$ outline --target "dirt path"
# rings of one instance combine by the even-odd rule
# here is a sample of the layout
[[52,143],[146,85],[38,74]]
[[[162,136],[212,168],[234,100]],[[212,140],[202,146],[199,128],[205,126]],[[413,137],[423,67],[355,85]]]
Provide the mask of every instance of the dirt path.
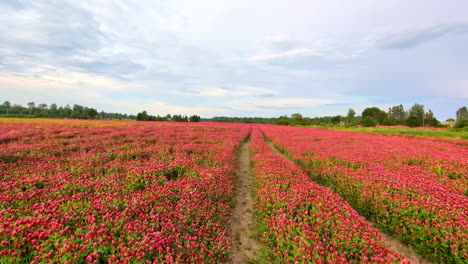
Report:
[[[382,241],[391,249],[405,255],[407,259],[417,264],[431,264],[434,263],[430,261],[421,256],[412,248],[402,243],[397,239],[388,234],[384,233],[380,230],[380,234],[382,238]],[[375,227],[376,226],[373,222],[366,220],[367,222],[371,224]]]
[[231,213],[231,222],[228,235],[233,241],[233,245],[229,253],[229,259],[230,263],[247,263],[256,258],[259,248],[259,242],[254,237],[253,232],[253,208],[254,200],[252,196],[252,179],[250,173],[250,163],[249,150],[250,140],[241,145],[238,160],[238,168],[234,199],[234,207]]
[[[417,264],[431,264],[434,263],[421,256],[412,248],[404,244],[397,239],[388,234],[384,233],[380,230],[380,234],[383,242],[391,249],[405,255],[407,260],[409,260]],[[276,154],[280,155],[289,160],[287,157],[282,154],[270,140],[265,139],[265,141],[272,149]],[[375,229],[376,224],[366,219],[366,221],[372,225]]]

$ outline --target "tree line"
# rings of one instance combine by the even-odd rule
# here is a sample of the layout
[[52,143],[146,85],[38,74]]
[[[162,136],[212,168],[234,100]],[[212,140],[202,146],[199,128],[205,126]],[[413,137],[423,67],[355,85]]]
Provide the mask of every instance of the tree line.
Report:
[[158,116],[149,115],[146,111],[142,111],[137,114],[136,119],[138,121],[163,121],[184,122],[199,122],[201,118],[201,117],[197,115],[193,115],[189,117],[187,116],[177,115],[173,115],[167,114],[166,116],[162,116],[156,115]]
[[[407,112],[404,108],[402,104],[388,108],[388,113],[376,107],[367,108],[362,112],[360,124],[368,127],[370,126],[383,125],[387,126],[404,125],[411,127],[443,127],[442,123],[435,118],[434,114],[431,110],[425,111],[424,105],[418,104],[414,104]],[[465,127],[465,124],[468,120],[468,112],[466,107],[461,107],[456,111],[457,121],[454,127]],[[447,121],[456,121],[450,119]],[[349,113],[350,109],[348,112],[349,117]]]
[[[333,116],[314,117],[312,118],[303,116],[299,113],[295,113],[290,116],[284,115],[277,118],[245,117],[223,117],[203,118],[202,122],[219,122],[242,123],[276,124],[279,125],[303,126],[318,125],[339,125],[354,126],[358,125],[367,126],[374,126],[378,125],[391,126],[400,125],[412,127],[441,127],[445,126],[440,121],[435,118],[434,114],[431,110],[425,111],[425,106],[420,104],[415,104],[407,111],[402,104],[391,107],[386,111],[382,110],[377,107],[369,107],[363,110],[359,117],[354,109],[349,109],[346,116],[339,115]],[[457,110],[456,114],[457,122],[454,127],[468,127],[468,112],[466,107],[462,107]],[[450,120],[447,121],[455,121],[454,119]]]
[[[6,100],[0,107],[0,117],[53,118],[88,119],[113,120],[161,121],[186,122],[216,122],[247,123],[289,125],[297,126],[301,125],[305,126],[310,125],[343,125],[352,126],[356,125],[369,126],[383,125],[387,126],[402,125],[413,127],[439,127],[443,126],[440,121],[435,118],[434,114],[431,110],[425,111],[425,106],[420,104],[414,104],[407,112],[402,104],[389,108],[387,112],[376,107],[367,107],[360,115],[356,115],[356,110],[349,109],[346,116],[338,115],[334,116],[312,117],[305,117],[298,113],[295,113],[290,116],[282,115],[284,116],[270,118],[256,117],[224,117],[202,118],[197,115],[186,116],[168,114],[164,116],[154,116],[149,114],[145,111],[139,112],[137,115],[116,113],[109,113],[102,111],[98,112],[96,109],[76,104],[72,106],[58,106],[54,103],[49,105],[42,103],[29,102],[26,107],[16,103],[15,105]],[[463,127],[468,127],[468,108],[465,106],[460,108],[456,112],[456,119],[451,119],[446,121],[457,121],[454,127],[458,128]]]
[[26,107],[19,104],[13,104],[8,101],[6,101],[0,105],[0,116],[3,117],[32,118],[57,118],[80,119],[89,119],[112,120],[135,120],[136,116],[132,115],[117,113],[110,113],[102,111],[98,112],[95,108],[92,108],[75,104],[73,106],[67,105],[63,106],[59,106],[55,103],[48,105],[44,103],[37,104],[34,102],[28,102]]
[[204,122],[218,122],[239,123],[245,123],[264,124],[276,124],[276,120],[279,118],[272,118],[252,117],[226,117],[222,116],[220,117],[206,118],[202,118],[201,121]]

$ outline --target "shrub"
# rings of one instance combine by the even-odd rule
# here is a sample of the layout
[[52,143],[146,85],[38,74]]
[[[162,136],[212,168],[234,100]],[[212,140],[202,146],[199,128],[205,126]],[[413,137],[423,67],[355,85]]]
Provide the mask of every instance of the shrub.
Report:
[[466,119],[460,119],[455,123],[454,128],[461,128],[468,127],[468,119],[464,118]]
[[361,124],[362,125],[366,127],[374,127],[378,124],[377,120],[374,119],[374,118],[367,116],[362,119]]

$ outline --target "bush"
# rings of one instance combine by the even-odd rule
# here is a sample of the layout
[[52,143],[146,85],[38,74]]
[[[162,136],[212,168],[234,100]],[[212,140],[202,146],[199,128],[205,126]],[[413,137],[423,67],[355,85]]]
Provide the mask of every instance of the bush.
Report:
[[468,127],[468,119],[464,118],[466,119],[460,119],[455,123],[454,128],[463,128]]
[[368,117],[364,117],[361,122],[361,125],[367,127],[374,127],[378,124],[377,120],[374,119],[374,118],[367,116]]
[[418,119],[418,118],[414,116],[411,116],[407,119],[406,124],[407,126],[412,127],[417,127],[422,126],[422,119]]
[[394,126],[398,124],[395,122],[396,121],[390,118],[387,118],[383,120],[382,125],[387,126]]

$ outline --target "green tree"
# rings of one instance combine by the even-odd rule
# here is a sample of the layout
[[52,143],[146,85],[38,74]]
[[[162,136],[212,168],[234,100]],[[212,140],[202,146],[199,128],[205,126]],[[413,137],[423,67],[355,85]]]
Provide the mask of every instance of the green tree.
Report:
[[191,117],[190,115],[189,121],[192,122],[199,122],[201,118],[199,117],[201,116],[196,115],[192,115]]
[[356,113],[354,109],[349,109],[347,113],[347,123],[353,123],[354,119]]
[[429,109],[428,112],[425,113],[424,120],[424,125],[430,127],[435,127],[437,126],[439,122],[434,116],[433,112]]
[[362,113],[362,118],[368,117],[372,117],[374,119],[379,123],[377,124],[382,124],[386,117],[387,117],[387,113],[384,111],[376,107],[369,107],[371,108],[366,108]]
[[344,120],[343,116],[339,115],[335,116],[333,116],[330,121],[331,121],[332,124],[338,124]]
[[139,112],[136,117],[136,120],[139,121],[148,121],[149,119],[149,117],[146,110],[144,111],[140,112],[142,113]]
[[396,124],[401,125],[405,124],[407,119],[408,118],[407,113],[404,108],[403,105],[399,104],[401,105],[390,107],[388,113],[389,118],[395,122]]
[[468,118],[468,110],[466,106],[459,108],[456,113],[456,119],[458,120]]
[[301,125],[303,122],[303,116],[299,113],[295,113],[291,115],[291,120],[292,118],[293,125]]
[[291,124],[290,120],[291,119],[286,116],[287,115],[282,115],[284,116],[280,116],[276,121],[276,124],[279,125],[289,125]]
[[35,104],[34,102],[30,102],[28,103],[27,104],[29,109],[29,113],[31,116],[34,112],[35,108]]
[[5,109],[6,114],[9,114],[11,106],[11,103],[9,101],[5,101],[1,106]]
[[411,127],[415,127],[424,126],[424,118],[425,114],[424,105],[418,104],[414,104],[409,111],[408,116],[407,125]]
[[454,126],[454,128],[463,128],[468,127],[468,118],[465,118],[461,119],[457,120],[457,121]]
[[378,124],[377,119],[376,121],[373,117],[367,116],[365,117],[363,117],[361,121],[361,125],[367,127],[374,127]]
[[47,104],[43,103],[42,103],[40,104],[39,104],[37,108],[38,110],[38,115],[42,117],[47,117],[47,111],[48,109]]
[[59,117],[58,114],[58,109],[57,104],[53,103],[49,106],[49,108],[48,113],[49,111],[49,117]]

